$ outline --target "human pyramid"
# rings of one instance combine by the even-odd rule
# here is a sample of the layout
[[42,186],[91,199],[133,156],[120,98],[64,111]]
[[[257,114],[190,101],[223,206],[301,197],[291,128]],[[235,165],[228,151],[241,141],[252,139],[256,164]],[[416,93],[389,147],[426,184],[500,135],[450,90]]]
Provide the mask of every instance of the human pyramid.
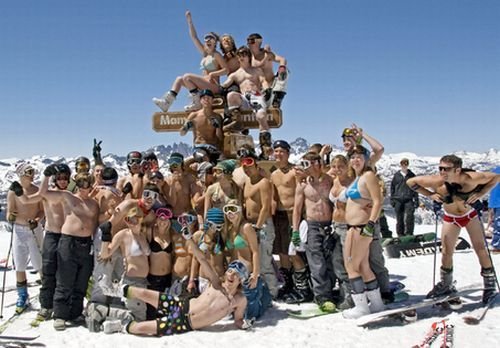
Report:
[[[248,329],[277,301],[294,304],[313,301],[325,312],[341,311],[347,320],[382,310],[394,300],[380,242],[380,219],[382,215],[383,181],[376,175],[376,163],[385,151],[382,144],[355,124],[341,132],[345,154],[331,157],[331,145],[313,144],[297,164],[289,163],[291,145],[285,140],[272,141],[263,158],[273,158],[272,170],[261,167],[261,159],[252,146],[247,144],[237,149],[236,159],[228,159],[221,155],[219,137],[229,123],[212,114],[211,104],[220,87],[215,81],[223,74],[229,74],[223,89],[236,82],[243,94],[251,92],[250,100],[238,92],[227,93],[228,110],[235,110],[248,101],[260,111],[267,105],[254,103],[256,81],[275,80],[288,71],[281,66],[276,75],[265,71],[279,57],[264,48],[263,69],[244,66],[257,58],[252,47],[235,49],[231,36],[221,37],[223,56],[215,51],[217,36],[211,32],[205,38],[205,45],[194,43],[204,54],[205,76],[186,75],[177,79],[173,86],[185,86],[193,95],[192,113],[180,132],[194,131],[194,156],[172,153],[162,168],[154,152],[130,151],[127,156],[128,175],[120,177],[115,169],[101,159],[101,143],[94,140],[93,163],[86,157],[77,158],[74,171],[65,163],[51,164],[44,169],[39,187],[33,184],[36,172],[28,162],[19,163],[16,169],[19,180],[12,183],[8,196],[7,218],[13,229],[13,255],[16,272],[18,296],[16,311],[22,312],[30,305],[25,272],[29,257],[34,268],[41,273],[40,310],[34,324],[53,318],[55,330],[63,330],[72,325],[86,325],[90,331],[123,332],[141,335],[170,335],[204,328],[232,314],[237,328]],[[443,205],[445,213],[442,233],[443,251],[441,279],[428,296],[439,296],[456,291],[453,282],[453,248],[461,228],[466,227],[479,260],[484,284],[483,301],[487,302],[495,292],[495,273],[482,239],[482,226],[472,205],[499,182],[499,174],[464,171],[459,157],[448,155],[441,158],[438,175],[416,176],[406,182],[411,189]],[[167,111],[180,87],[174,87],[157,104]],[[249,36],[248,45],[261,44],[260,34]],[[245,75],[247,69],[260,70],[259,80]],[[187,17],[192,38],[196,36],[189,11]],[[37,233],[43,235],[42,248],[37,243]],[[267,132],[263,117],[261,131]],[[232,51],[223,50],[232,42]],[[276,94],[271,101],[281,100]]]

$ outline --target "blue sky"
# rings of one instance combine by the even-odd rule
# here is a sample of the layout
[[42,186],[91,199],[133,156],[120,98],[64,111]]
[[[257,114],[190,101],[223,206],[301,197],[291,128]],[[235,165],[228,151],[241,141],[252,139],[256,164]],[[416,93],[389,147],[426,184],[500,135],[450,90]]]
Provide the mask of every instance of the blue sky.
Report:
[[[500,1],[428,0],[235,1],[131,1],[20,0],[0,2],[0,110],[3,133],[0,139],[0,158],[29,157],[35,154],[68,156],[91,155],[92,138],[103,139],[103,153],[125,154],[132,150],[143,150],[155,145],[192,140],[191,135],[181,137],[174,133],[155,133],[151,127],[151,116],[157,110],[151,99],[169,89],[174,77],[187,72],[199,73],[200,56],[190,40],[184,13],[189,8],[200,36],[209,31],[232,34],[241,46],[249,33],[259,32],[274,51],[287,58],[291,72],[288,94],[283,103],[284,125],[273,133],[273,138],[294,139],[300,135],[312,142],[339,144],[341,129],[355,122],[384,144],[387,153],[408,151],[423,155],[438,155],[462,149],[481,152],[500,145]],[[182,96],[170,110],[182,110],[187,92],[181,92]]]

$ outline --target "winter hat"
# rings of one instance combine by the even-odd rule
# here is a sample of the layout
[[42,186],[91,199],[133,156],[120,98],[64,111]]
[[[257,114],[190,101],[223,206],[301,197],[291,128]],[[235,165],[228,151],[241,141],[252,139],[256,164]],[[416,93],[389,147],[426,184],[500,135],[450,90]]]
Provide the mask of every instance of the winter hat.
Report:
[[230,159],[228,160],[224,160],[218,163],[217,164],[214,168],[215,169],[220,169],[222,170],[224,174],[228,174],[231,175],[235,169],[236,167],[236,163],[234,160]]
[[34,172],[35,170],[33,166],[28,162],[22,162],[17,166],[15,170],[16,174],[20,177],[24,176],[26,173],[26,172],[31,170]]

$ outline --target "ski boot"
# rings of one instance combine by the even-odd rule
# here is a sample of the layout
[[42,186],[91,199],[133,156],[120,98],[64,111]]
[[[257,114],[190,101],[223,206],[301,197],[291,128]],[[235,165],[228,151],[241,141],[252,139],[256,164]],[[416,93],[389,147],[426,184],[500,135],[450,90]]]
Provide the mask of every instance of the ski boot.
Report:
[[340,299],[338,305],[337,303],[337,308],[340,310],[345,310],[354,307],[354,304],[351,296],[351,292],[350,285],[348,281],[342,281],[340,284]]
[[311,302],[314,297],[309,284],[309,276],[306,268],[300,270],[295,270],[292,276],[295,284],[295,288],[285,297],[285,302],[289,304],[297,304],[307,302]]
[[356,319],[368,314],[370,314],[370,309],[368,305],[368,300],[366,292],[358,294],[352,294],[352,298],[355,306],[353,308],[345,310],[342,313],[343,317],[347,319]]
[[202,108],[200,100],[200,96],[198,91],[194,91],[190,93],[190,99],[192,100],[191,104],[185,106],[184,109],[186,112],[194,111],[198,110]]
[[292,275],[292,271],[289,269],[284,268],[280,268],[279,271],[283,277],[284,283],[280,288],[278,291],[277,298],[279,300],[284,300],[287,294],[289,294],[293,289],[294,285]]
[[492,267],[488,268],[482,268],[481,273],[483,279],[484,288],[483,292],[482,301],[485,305],[486,304],[492,299],[496,292],[496,289],[495,274]]
[[177,97],[171,92],[173,91],[168,91],[162,98],[152,98],[152,101],[164,112],[168,112],[168,110]]
[[426,298],[434,298],[448,295],[452,294],[456,292],[456,290],[453,284],[453,269],[446,269],[441,267],[440,271],[440,275],[441,281],[437,283],[431,291],[427,294]]
[[29,306],[29,297],[27,289],[27,282],[25,281],[23,282],[18,282],[17,285],[18,298],[16,302],[16,306],[15,311],[18,315],[19,314],[25,311]]

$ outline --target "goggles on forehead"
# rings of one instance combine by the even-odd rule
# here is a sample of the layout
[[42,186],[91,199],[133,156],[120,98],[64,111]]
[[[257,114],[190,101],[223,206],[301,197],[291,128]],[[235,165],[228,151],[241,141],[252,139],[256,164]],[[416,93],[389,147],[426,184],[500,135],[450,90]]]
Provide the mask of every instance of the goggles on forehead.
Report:
[[127,160],[127,164],[130,166],[135,165],[133,164],[137,165],[141,164],[142,160],[139,158],[132,158]]
[[177,219],[178,223],[182,226],[190,225],[196,221],[197,221],[197,217],[193,215],[189,214],[181,214]]
[[241,212],[242,208],[240,206],[233,204],[228,204],[223,207],[223,211],[225,214],[234,213],[236,214],[237,213]]
[[252,151],[249,150],[245,148],[240,148],[242,149],[237,150],[237,155],[239,158],[250,157],[254,157],[251,155],[253,155]]
[[244,263],[238,260],[236,260],[231,262],[228,266],[228,271],[232,271],[237,273],[241,281],[241,282],[245,282],[248,278],[248,270]]
[[213,228],[217,231],[221,231],[223,228],[224,224],[218,224],[211,221],[207,221],[206,224],[206,225],[208,229]]
[[217,41],[216,37],[215,37],[212,35],[208,34],[204,36],[204,41],[208,41],[212,40]]
[[154,191],[148,190],[144,190],[142,196],[145,199],[151,199],[155,201],[158,199],[159,195],[160,194]]
[[355,137],[357,135],[357,131],[351,128],[345,128],[343,131],[341,136],[342,138],[347,137]]
[[255,163],[255,159],[251,157],[247,157],[245,158],[241,158],[240,162],[242,166],[253,166]]
[[171,210],[167,208],[160,208],[155,211],[156,218],[157,218],[161,220],[168,220],[172,218],[173,216],[173,214]]

